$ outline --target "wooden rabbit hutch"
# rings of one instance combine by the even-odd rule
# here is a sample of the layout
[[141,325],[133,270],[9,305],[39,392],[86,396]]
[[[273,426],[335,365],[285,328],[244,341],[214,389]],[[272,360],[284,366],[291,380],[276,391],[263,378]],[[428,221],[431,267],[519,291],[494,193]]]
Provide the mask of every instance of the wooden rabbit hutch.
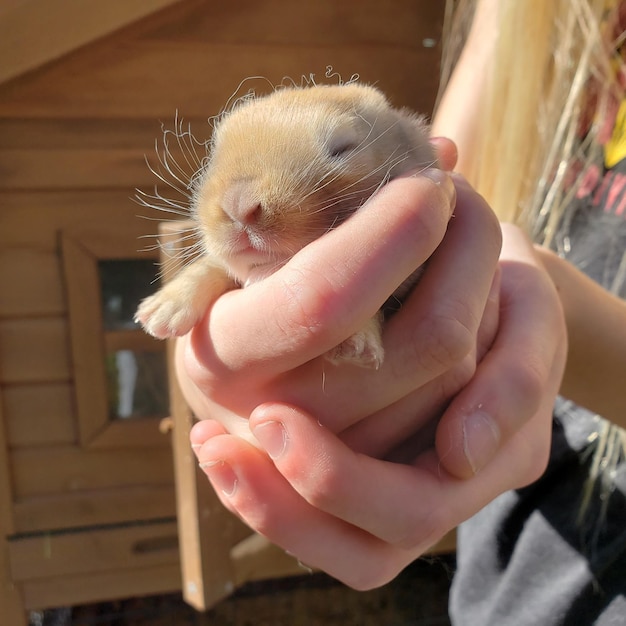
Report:
[[322,80],[328,66],[346,78],[358,73],[363,81],[379,84],[396,104],[428,112],[432,107],[436,88],[443,3],[420,0],[337,2],[333,0],[232,0],[226,3],[203,0],[55,0],[5,0],[0,8],[0,526],[0,621],[8,626],[24,625],[26,610],[179,590],[199,609],[210,605],[247,579],[297,572],[297,564],[253,535],[223,510],[204,481],[199,482],[186,440],[189,415],[174,386],[170,399],[175,415],[174,435],[159,428],[168,410],[165,345],[152,340],[132,325],[132,311],[142,291],[151,290],[157,252],[140,236],[157,232],[158,221],[169,217],[132,202],[136,188],[151,189],[156,181],[146,165],[163,124],[172,128],[177,111],[203,139],[209,135],[208,117],[218,113],[245,76],[264,76],[274,83],[311,74]]

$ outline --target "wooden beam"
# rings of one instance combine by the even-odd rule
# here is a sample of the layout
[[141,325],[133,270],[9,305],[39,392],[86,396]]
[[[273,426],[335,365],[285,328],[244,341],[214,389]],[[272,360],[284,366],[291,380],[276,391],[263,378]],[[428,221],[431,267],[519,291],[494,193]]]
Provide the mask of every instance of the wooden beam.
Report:
[[31,580],[48,579],[65,576],[87,576],[99,572],[133,570],[168,565],[179,565],[177,525],[174,519],[126,526],[61,533],[45,533],[35,536],[11,539],[9,546],[9,552],[13,581],[21,583]]
[[[175,340],[169,340],[167,344],[170,408],[173,422],[172,443],[177,504],[178,533],[179,537],[183,599],[198,611],[206,611],[234,591],[235,574],[229,548],[251,533],[250,529],[224,508],[199,467],[190,445],[189,434],[194,421],[194,417],[183,396],[175,374]],[[172,276],[180,267],[180,259],[165,253],[169,245],[176,245],[181,228],[188,226],[188,221],[162,223],[159,229],[163,250],[161,259],[165,276]]]
[[180,1],[175,0],[95,0],[25,0],[21,2],[14,2],[0,14],[0,84],[58,58],[96,39],[109,34],[158,10]]
[[15,583],[11,573],[9,547],[9,537],[15,530],[13,511],[13,496],[11,487],[9,458],[5,435],[2,408],[3,404],[0,390],[0,603],[2,618],[8,624],[15,624],[15,626],[26,626],[27,622],[21,591]]
[[119,524],[131,520],[149,520],[173,517],[176,513],[174,485],[137,485],[116,487],[94,491],[86,490],[53,494],[46,494],[41,497],[23,499],[14,505],[15,528],[17,532],[38,533],[51,529],[66,529],[95,526],[102,527],[109,524]]
[[[114,569],[102,572],[95,572],[89,575],[79,574],[29,580],[21,584],[26,609],[38,609],[115,600],[140,596],[171,593],[180,591],[180,565],[176,562],[150,567],[126,570]],[[12,625],[23,626],[15,622],[5,622]]]

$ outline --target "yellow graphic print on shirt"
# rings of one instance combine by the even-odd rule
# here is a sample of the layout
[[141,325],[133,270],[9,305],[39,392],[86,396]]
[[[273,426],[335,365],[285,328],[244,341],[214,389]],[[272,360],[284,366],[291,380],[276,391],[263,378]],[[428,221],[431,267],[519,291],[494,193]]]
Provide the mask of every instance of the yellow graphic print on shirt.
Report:
[[626,99],[621,102],[616,118],[615,124],[611,138],[605,146],[605,157],[604,159],[606,168],[612,168],[623,159],[626,158]]

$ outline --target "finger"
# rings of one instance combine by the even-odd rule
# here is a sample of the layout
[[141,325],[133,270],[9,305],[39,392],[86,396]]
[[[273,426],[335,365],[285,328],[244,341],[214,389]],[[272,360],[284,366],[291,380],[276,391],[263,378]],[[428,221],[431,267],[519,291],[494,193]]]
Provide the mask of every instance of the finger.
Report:
[[526,471],[525,460],[520,459],[526,448],[517,442],[508,445],[506,459],[501,454],[491,468],[467,481],[461,481],[449,475],[440,465],[435,453],[426,453],[412,466],[378,460],[354,452],[314,419],[299,410],[281,405],[270,404],[260,407],[251,417],[251,426],[258,440],[271,456],[278,471],[313,509],[324,512],[366,532],[398,550],[411,550],[415,555],[421,553],[464,519],[471,515],[497,495],[508,489],[517,478],[515,465],[504,471],[511,462]]
[[[265,443],[274,460],[237,437],[224,435],[210,438],[198,453],[201,465],[225,506],[240,516],[252,528],[309,565],[323,570],[356,589],[368,589],[387,582],[435,541],[502,492],[515,485],[519,475],[527,473],[534,460],[530,453],[539,437],[548,438],[549,420],[533,418],[506,444],[494,461],[478,475],[466,481],[454,479],[441,469],[434,455],[424,455],[414,467],[382,462],[356,454],[310,417],[289,407],[266,405],[252,417],[259,440]],[[271,431],[278,423],[281,429]]]
[[249,441],[254,441],[248,425],[248,417],[251,410],[259,401],[254,397],[248,398],[241,390],[234,392],[228,389],[224,389],[221,396],[218,392],[221,388],[219,381],[215,389],[208,387],[205,380],[204,388],[196,383],[196,374],[195,369],[200,369],[201,378],[205,366],[188,357],[188,342],[183,338],[176,341],[174,362],[178,383],[185,399],[194,415],[207,418],[192,428],[192,435],[196,432],[200,433],[209,426],[200,424],[213,422],[213,428],[217,428],[218,422],[223,431],[240,437]]
[[457,146],[452,140],[442,137],[431,137],[430,142],[434,149],[437,156],[438,166],[445,171],[452,171],[456,165],[458,154]]
[[325,571],[352,587],[364,590],[387,582],[414,558],[406,553],[399,560],[397,552],[372,535],[312,506],[300,496],[277,470],[266,454],[236,437],[221,436],[210,439],[199,451],[200,464],[223,504],[236,514],[254,530],[285,550],[307,566]]
[[317,418],[334,432],[343,431],[352,424],[387,407],[450,370],[454,370],[453,376],[441,380],[449,397],[460,390],[474,371],[467,370],[466,356],[475,352],[478,332],[496,271],[501,241],[500,227],[493,213],[480,196],[473,191],[464,180],[455,180],[458,197],[454,216],[450,221],[445,238],[429,260],[425,272],[407,300],[385,325],[383,338],[386,354],[385,360],[379,371],[361,371],[357,378],[351,369],[333,368],[323,372],[323,394],[311,399],[311,388],[302,388],[299,370],[283,380],[289,391],[268,396],[286,403],[293,403],[315,414]]
[[[500,226],[489,206],[463,180],[459,178],[457,206],[445,239],[429,261],[425,273],[407,301],[388,323],[385,330],[386,361],[379,371],[350,379],[347,372],[335,371],[324,379],[324,395],[310,411],[335,432],[342,431],[342,438],[354,448],[378,457],[415,432],[433,416],[440,415],[445,404],[464,387],[473,374],[478,350],[480,358],[494,339],[498,321],[498,261],[501,239]],[[303,394],[281,399],[308,408],[302,401]],[[422,446],[426,440],[421,438],[405,447]],[[293,391],[299,387],[295,378],[289,386]],[[353,421],[339,421],[343,416]]]
[[497,268],[487,301],[478,333],[476,349],[458,364],[440,376],[413,391],[394,403],[365,417],[340,433],[341,439],[352,449],[376,458],[388,458],[398,462],[408,462],[430,447],[434,447],[437,418],[441,416],[453,397],[470,381],[475,371],[476,364],[481,361],[492,345],[498,329],[499,313],[500,272]]
[[[297,409],[283,405],[267,404],[258,408],[251,417],[251,428],[282,474],[292,486],[314,509],[324,511],[361,529],[387,543],[400,547],[424,549],[436,541],[451,523],[442,517],[443,509],[434,510],[431,505],[446,478],[406,465],[376,460],[366,455],[355,453],[314,419]],[[400,506],[404,509],[397,515],[388,514]],[[306,454],[306,461],[302,462],[302,454]]]
[[210,439],[216,436],[226,434],[227,431],[221,423],[214,420],[207,419],[195,423],[190,430],[190,442],[192,449],[196,455],[201,447]]
[[[199,325],[192,334],[191,342],[199,360],[212,363],[213,368],[221,365],[222,374],[243,369],[257,371],[267,377],[296,367],[320,354],[320,349],[329,350],[364,325],[397,286],[430,256],[443,237],[451,213],[454,190],[450,180],[440,170],[428,170],[421,175],[398,178],[384,187],[345,223],[304,248],[283,268],[260,283],[228,293],[217,301],[204,325]],[[237,320],[237,339],[250,338],[248,350],[242,352],[231,339],[233,318]]]
[[[361,369],[356,377],[353,367],[333,367],[320,358],[287,373],[275,384],[266,378],[290,362],[290,354],[274,363],[272,357],[274,348],[263,342],[263,338],[272,336],[272,329],[256,333],[260,341],[250,339],[259,356],[265,350],[267,361],[263,370],[250,369],[247,378],[266,385],[256,393],[249,385],[245,394],[229,387],[228,380],[238,369],[225,369],[207,354],[209,349],[188,346],[187,370],[200,390],[196,395],[200,409],[207,394],[245,416],[267,397],[286,403],[294,403],[313,413],[334,432],[342,431],[366,416],[373,414],[440,376],[445,371],[456,368],[475,347],[478,324],[483,316],[499,250],[500,231],[492,212],[482,199],[460,179],[456,181],[460,197],[454,218],[449,223],[446,238],[429,261],[427,270],[411,296],[386,327],[384,339],[387,358],[379,371]],[[236,320],[258,310],[257,322],[264,320],[264,314],[250,304],[236,311],[227,308],[235,299],[247,297],[248,289],[230,294],[218,301],[216,307],[222,307]],[[447,391],[452,395],[468,380],[453,376],[447,379]],[[362,283],[363,294],[352,294],[347,298],[356,307],[369,296],[370,288]],[[223,343],[234,337],[232,328],[213,332],[211,338]],[[370,268],[372,275],[366,277],[371,283],[380,277],[379,269]],[[233,348],[242,343],[240,327],[238,323]],[[386,268],[388,261],[380,256],[375,262]],[[297,346],[293,346],[294,358],[302,359]],[[449,386],[454,379],[459,385],[455,390]],[[345,295],[338,292],[335,296],[345,301]],[[185,392],[188,397],[194,394],[192,389]],[[242,358],[248,354],[239,348]],[[386,278],[387,292],[391,289]],[[239,401],[248,403],[237,407]],[[414,247],[405,241],[403,245]]]
[[557,294],[544,272],[538,266],[530,244],[520,230],[506,230],[506,250],[503,257],[500,327],[494,344],[479,366],[473,379],[451,404],[439,423],[436,444],[442,465],[454,475],[466,478],[481,470],[493,458],[504,442],[511,438],[526,422],[539,412],[550,415],[550,408],[557,394],[564,367],[566,344],[562,315]]
[[340,433],[341,440],[353,450],[377,458],[387,458],[399,462],[409,462],[416,458],[421,452],[434,447],[436,420],[441,415],[453,396],[469,382],[475,370],[475,358],[470,356],[440,376],[382,409],[363,418]]
[[385,330],[385,346],[391,354],[388,365],[393,373],[392,379],[398,383],[413,372],[427,371],[438,375],[465,357],[476,345],[476,338],[496,270],[501,242],[501,233],[497,219],[486,203],[463,179],[455,178],[457,193],[456,209],[443,242],[429,260],[423,276],[411,295],[400,310],[390,321]]

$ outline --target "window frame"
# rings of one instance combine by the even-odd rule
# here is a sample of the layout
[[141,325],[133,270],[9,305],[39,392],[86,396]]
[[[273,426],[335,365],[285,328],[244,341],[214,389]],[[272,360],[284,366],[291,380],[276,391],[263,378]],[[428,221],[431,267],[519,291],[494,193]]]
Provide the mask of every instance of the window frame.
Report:
[[134,417],[127,419],[110,419],[108,385],[104,356],[113,348],[128,348],[159,352],[166,352],[165,342],[158,341],[140,329],[105,331],[104,326],[99,268],[99,262],[105,260],[158,260],[158,251],[139,251],[135,240],[131,243],[117,232],[99,228],[93,231],[73,232],[65,230],[60,233],[61,252],[68,308],[71,352],[72,358],[79,441],[83,447],[94,448],[138,447],[161,447],[169,445],[169,439],[163,436],[159,429],[163,416]]

